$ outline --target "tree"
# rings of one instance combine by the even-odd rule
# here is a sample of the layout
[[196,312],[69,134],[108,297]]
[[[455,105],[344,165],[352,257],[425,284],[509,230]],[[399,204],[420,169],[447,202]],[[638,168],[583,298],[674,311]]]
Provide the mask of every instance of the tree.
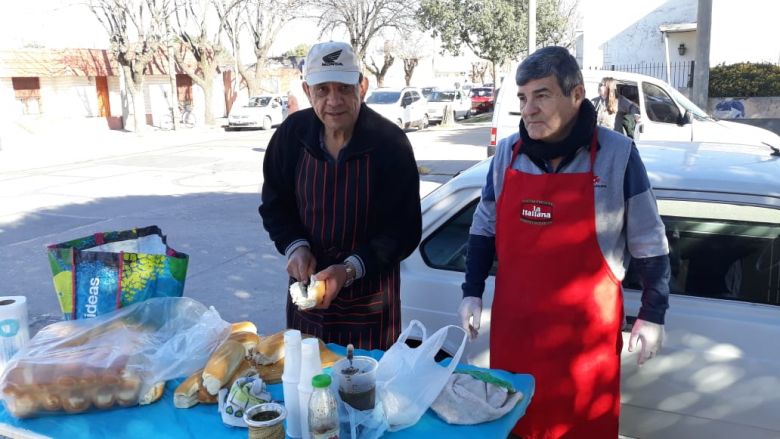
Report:
[[317,8],[320,13],[318,17],[318,23],[322,34],[333,30],[346,29],[349,37],[349,41],[359,59],[365,62],[370,43],[385,30],[398,30],[406,32],[415,27],[415,19],[416,7],[412,1],[406,0],[315,0],[311,4]]
[[110,42],[109,51],[119,63],[126,90],[130,95],[133,104],[134,124],[134,131],[141,132],[146,128],[146,114],[143,91],[144,71],[163,46],[162,42],[166,35],[166,30],[161,22],[169,5],[169,1],[141,0],[89,0],[88,7],[107,31]]
[[418,65],[421,59],[430,56],[430,49],[426,44],[427,36],[419,31],[415,31],[397,39],[394,45],[396,54],[403,62],[405,82],[408,87],[411,83],[411,80],[415,69]]
[[[461,47],[465,45],[479,57],[490,61],[493,65],[492,70],[495,87],[496,77],[496,66],[508,60],[515,59],[528,51],[527,24],[528,20],[528,0],[422,0],[418,17],[423,26],[432,30],[433,36],[441,37],[443,50],[458,55]],[[565,18],[561,12],[563,0],[538,0],[537,5],[537,34],[543,37],[536,39],[544,44],[557,43],[565,33],[566,25]]]
[[[490,62],[471,62],[471,81],[474,83],[478,83],[480,84],[485,82],[485,75],[487,70],[490,66]],[[495,83],[495,77],[494,80]]]
[[[175,54],[176,60],[181,67],[203,91],[205,101],[204,115],[205,123],[214,124],[215,120],[212,107],[213,84],[217,71],[217,66],[231,63],[231,57],[221,43],[222,23],[217,21],[216,31],[211,32],[209,24],[216,22],[214,17],[226,16],[230,8],[235,7],[239,0],[230,0],[226,3],[222,0],[185,0],[175,9],[175,29],[182,44]],[[190,64],[187,59],[187,53],[191,53],[195,61],[195,65]],[[217,13],[218,7],[226,8]]]
[[[301,15],[301,7],[304,0],[232,0],[239,4],[232,9],[233,15],[228,4],[223,3],[222,8],[218,8],[220,19],[227,34],[234,46],[234,53],[238,70],[246,83],[249,90],[249,96],[255,96],[261,94],[264,69],[267,67],[268,55],[270,48],[283,26],[287,23]],[[248,32],[252,42],[252,46],[255,57],[254,67],[250,69],[244,66],[239,57],[240,35],[242,31]],[[223,15],[222,10],[228,11]],[[305,44],[298,47],[307,47]]]
[[365,63],[366,69],[375,76],[377,83],[377,87],[381,87],[384,86],[384,78],[388,70],[393,64],[395,60],[395,57],[393,53],[393,46],[391,41],[385,40],[381,48],[375,51],[377,55],[381,55],[383,62],[381,66],[377,65],[373,55],[369,55],[368,62]]

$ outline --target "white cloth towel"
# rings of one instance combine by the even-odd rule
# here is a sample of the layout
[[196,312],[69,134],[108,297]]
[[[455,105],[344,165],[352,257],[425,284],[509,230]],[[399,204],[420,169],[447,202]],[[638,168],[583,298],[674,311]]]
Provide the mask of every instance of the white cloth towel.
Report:
[[521,392],[514,391],[509,384],[485,374],[456,373],[452,374],[444,388],[431,407],[444,421],[450,424],[469,425],[492,421],[503,416],[513,409],[524,396]]

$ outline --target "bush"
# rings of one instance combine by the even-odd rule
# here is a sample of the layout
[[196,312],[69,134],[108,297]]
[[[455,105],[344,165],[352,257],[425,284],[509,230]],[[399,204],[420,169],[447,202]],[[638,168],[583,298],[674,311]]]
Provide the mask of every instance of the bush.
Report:
[[751,63],[739,63],[730,65],[719,65],[710,69],[709,88],[709,97],[757,97],[780,96],[780,66],[766,63],[755,64]]

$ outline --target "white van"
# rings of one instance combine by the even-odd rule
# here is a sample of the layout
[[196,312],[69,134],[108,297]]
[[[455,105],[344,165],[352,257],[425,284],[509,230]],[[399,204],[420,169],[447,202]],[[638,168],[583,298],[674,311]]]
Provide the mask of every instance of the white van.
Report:
[[[768,130],[740,123],[716,120],[694,104],[666,82],[645,75],[615,71],[593,70],[582,70],[587,99],[592,99],[598,96],[598,83],[605,77],[616,78],[618,92],[638,105],[640,109],[641,120],[636,126],[634,135],[637,146],[646,141],[674,141],[719,142],[732,144],[769,145],[780,148],[780,136]],[[505,77],[496,99],[488,150],[488,156],[492,156],[499,141],[518,130],[521,115],[515,80],[516,64],[509,75]]]

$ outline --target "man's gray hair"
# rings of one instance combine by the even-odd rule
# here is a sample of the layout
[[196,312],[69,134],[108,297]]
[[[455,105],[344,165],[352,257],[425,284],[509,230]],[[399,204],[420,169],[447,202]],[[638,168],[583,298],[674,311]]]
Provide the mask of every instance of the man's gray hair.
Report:
[[532,80],[541,79],[549,76],[554,75],[564,95],[570,96],[573,89],[578,85],[583,85],[583,79],[581,71],[575,58],[565,48],[556,46],[548,46],[535,51],[520,64],[516,72],[516,84],[520,86],[525,84]]

